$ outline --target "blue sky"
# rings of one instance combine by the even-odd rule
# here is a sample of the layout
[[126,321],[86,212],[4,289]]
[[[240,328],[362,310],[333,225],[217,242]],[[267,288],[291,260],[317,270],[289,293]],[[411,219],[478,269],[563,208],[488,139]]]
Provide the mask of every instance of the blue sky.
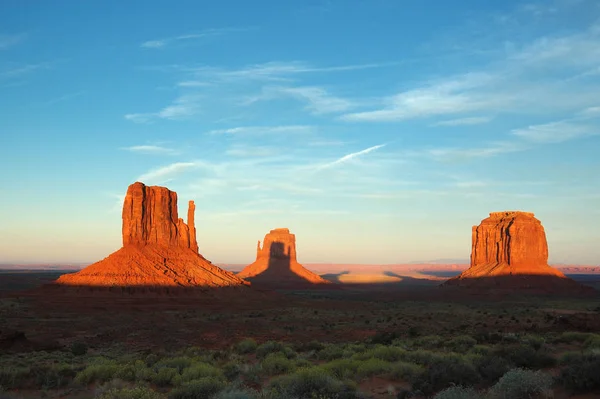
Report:
[[295,233],[301,262],[394,263],[445,258],[468,259],[472,227],[493,211],[517,209],[534,212],[545,226],[552,262],[600,264],[600,18],[600,3],[593,0],[552,0],[537,2],[346,0],[266,1],[60,1],[35,3],[7,0],[0,3],[0,196],[0,262],[82,262],[99,260],[121,246],[121,204],[127,186],[137,180],[178,191],[182,215],[188,199],[195,200],[200,252],[214,262],[251,263],[257,242],[271,228],[288,227]]

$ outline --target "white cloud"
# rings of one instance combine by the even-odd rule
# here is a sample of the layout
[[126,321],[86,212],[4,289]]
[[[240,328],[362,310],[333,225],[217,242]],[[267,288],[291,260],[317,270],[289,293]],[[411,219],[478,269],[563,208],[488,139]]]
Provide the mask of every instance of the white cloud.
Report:
[[490,117],[467,117],[463,118],[441,121],[433,124],[432,126],[462,126],[475,125],[484,124],[489,122],[493,119]]
[[284,62],[275,61],[265,63],[246,66],[238,69],[232,69],[228,70],[224,69],[209,67],[193,68],[190,70],[199,74],[212,75],[218,78],[226,80],[235,79],[262,80],[287,80],[292,75],[312,73],[322,73],[352,71],[385,67],[388,66],[397,65],[397,63],[376,63],[334,66],[330,67],[315,67],[303,62],[298,61]]
[[200,101],[203,97],[199,95],[184,95],[175,99],[172,104],[154,113],[134,113],[124,115],[125,119],[129,120],[135,123],[148,123],[155,119],[162,119],[177,120],[192,116],[196,114],[201,110]]
[[180,162],[174,163],[148,171],[148,172],[141,175],[137,180],[147,184],[164,183],[171,180],[173,178],[178,175],[191,170],[201,168],[212,169],[210,165],[200,161],[195,161],[193,162]]
[[153,145],[136,145],[138,146],[133,146],[121,148],[123,150],[140,153],[149,154],[165,154],[174,155],[178,153],[173,149],[165,147]]
[[247,30],[247,28],[221,28],[217,29],[211,29],[205,30],[199,33],[187,34],[166,38],[151,40],[143,42],[140,46],[144,48],[155,49],[165,48],[166,46],[177,42],[195,40],[204,38],[218,36],[230,32],[236,31]]
[[192,80],[190,81],[184,81],[177,83],[177,86],[182,87],[204,87],[211,86],[211,83],[206,82],[202,81],[196,81]]
[[26,34],[21,33],[23,34],[4,35],[0,35],[0,50],[4,50],[16,45],[21,42],[25,39],[26,35]]
[[150,41],[142,42],[141,47],[150,48],[160,48],[164,47],[167,43],[169,41],[165,40],[152,40]]
[[516,152],[525,150],[530,147],[525,146],[521,143],[506,141],[497,141],[489,144],[485,146],[473,148],[442,148],[425,150],[424,154],[439,161],[446,161],[461,160],[473,158],[484,158],[498,155],[506,153]]
[[591,117],[600,116],[600,106],[592,106],[594,107],[589,107],[580,112],[580,114],[579,115],[583,117]]
[[44,103],[45,106],[51,105],[74,98],[78,97],[84,94],[86,92],[82,91],[66,94],[56,98],[50,100]]
[[272,88],[267,89],[265,99],[283,96],[290,96],[308,103],[306,109],[315,114],[321,114],[341,112],[345,111],[356,106],[354,103],[349,100],[331,95],[327,90],[321,87],[309,86],[311,87],[294,87],[288,88],[284,87]]
[[124,118],[135,123],[147,123],[151,121],[152,120],[154,116],[153,114],[145,113],[135,113],[133,114],[128,114],[124,115]]
[[536,125],[532,125],[525,128],[512,130],[511,134],[525,140],[537,143],[559,143],[587,136],[600,134],[600,128],[596,127],[568,121],[560,121],[551,123]]
[[381,148],[387,144],[379,144],[381,145],[376,145],[357,152],[352,153],[348,154],[329,163],[320,165],[315,169],[319,170],[332,167],[341,164],[348,162],[355,158],[362,156]]
[[414,118],[442,115],[456,114],[488,108],[496,100],[483,97],[474,90],[490,84],[494,77],[488,74],[481,73],[477,74],[467,74],[444,81],[430,84],[426,87],[409,90],[383,100],[389,105],[381,109],[348,114],[342,116],[341,119],[348,121],[396,121]]
[[29,64],[21,66],[15,67],[1,71],[0,72],[0,77],[17,77],[29,73],[33,72],[40,69],[44,69],[49,67],[51,63],[45,62],[34,64]]
[[276,153],[275,149],[271,147],[261,146],[252,146],[236,145],[224,151],[226,155],[237,157],[263,157],[272,155]]
[[312,131],[314,127],[306,125],[284,125],[280,126],[246,126],[224,129],[219,129],[210,131],[209,134],[234,134],[238,135],[275,134],[280,133],[284,134],[297,133],[306,133]]

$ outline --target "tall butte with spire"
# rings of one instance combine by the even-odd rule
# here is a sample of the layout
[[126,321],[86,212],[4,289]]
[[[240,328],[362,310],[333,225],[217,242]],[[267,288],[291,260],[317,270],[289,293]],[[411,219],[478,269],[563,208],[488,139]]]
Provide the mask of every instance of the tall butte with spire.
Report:
[[249,283],[231,273],[216,266],[199,254],[194,218],[195,206],[194,201],[189,201],[186,225],[183,219],[178,217],[177,194],[164,187],[154,186],[147,186],[140,182],[136,182],[128,187],[123,207],[122,220],[123,247],[106,258],[85,268],[78,272],[61,276],[55,283],[62,285],[80,286],[159,287],[213,287],[249,285]]
[[257,246],[256,261],[244,268],[237,276],[248,280],[254,283],[283,284],[325,284],[330,282],[307,269],[297,262],[296,251],[296,237],[286,228],[278,228],[270,231],[264,238],[262,248],[259,240]]
[[548,248],[545,231],[540,221],[531,212],[513,211],[493,212],[477,226],[472,226],[472,246],[470,267],[460,275],[447,281],[442,285],[449,286],[513,289],[532,289],[550,292],[571,291],[584,291],[588,288],[567,277],[560,271],[548,265]]

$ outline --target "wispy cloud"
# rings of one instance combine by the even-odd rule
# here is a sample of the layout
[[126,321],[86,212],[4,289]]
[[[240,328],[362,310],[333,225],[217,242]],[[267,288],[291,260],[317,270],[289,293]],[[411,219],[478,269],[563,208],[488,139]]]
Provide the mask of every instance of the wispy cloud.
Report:
[[559,143],[587,136],[600,134],[600,127],[594,126],[568,121],[558,121],[545,124],[536,125],[532,125],[525,128],[512,130],[511,134],[520,138],[537,143]]
[[0,50],[4,50],[16,45],[23,41],[26,37],[27,35],[23,33],[19,34],[6,35],[0,34]]
[[255,146],[239,145],[239,144],[233,146],[225,151],[225,154],[230,156],[237,157],[263,157],[272,155],[276,153],[276,149],[272,147],[262,146]]
[[186,81],[182,81],[177,83],[177,86],[182,87],[194,88],[201,87],[207,87],[212,85],[211,83],[203,81],[192,80],[188,80]]
[[347,99],[335,96],[329,93],[326,88],[314,86],[307,86],[303,87],[267,87],[262,89],[262,94],[246,100],[244,104],[248,105],[260,101],[272,100],[277,98],[286,97],[291,97],[307,103],[306,109],[312,113],[317,114],[323,114],[341,112],[346,111],[356,106],[353,102]]
[[175,155],[179,152],[171,148],[154,145],[136,145],[138,146],[123,147],[120,149],[126,151],[147,154],[151,154],[155,155],[158,154]]
[[164,183],[169,181],[178,175],[191,170],[201,168],[212,170],[212,167],[207,163],[200,161],[195,161],[191,162],[177,162],[161,167],[153,169],[139,176],[137,180],[149,184]]
[[132,113],[124,115],[124,118],[135,123],[148,123],[156,119],[164,119],[175,120],[184,119],[197,114],[201,109],[200,100],[204,98],[202,95],[184,95],[175,99],[172,104],[164,108],[157,112],[151,113]]
[[[488,64],[476,70],[468,70],[462,74],[427,80],[399,93],[381,97],[379,107],[346,114],[340,118],[347,121],[375,122],[398,121],[447,115],[460,115],[462,119],[470,117],[469,113],[485,111],[497,113],[544,113],[562,111],[571,111],[577,108],[594,105],[599,87],[598,82],[594,80],[596,69],[600,63],[600,24],[593,24],[573,34],[544,36],[536,40],[522,43],[511,42],[505,51],[494,53],[488,60]],[[587,81],[574,81],[572,77],[591,76]]]
[[414,118],[442,115],[457,114],[487,108],[493,100],[480,95],[475,90],[489,83],[494,77],[484,73],[478,73],[459,76],[421,88],[406,91],[383,100],[388,105],[381,109],[354,113],[343,115],[340,119],[348,121],[397,121]]
[[47,106],[51,105],[68,100],[78,97],[86,93],[83,91],[77,91],[79,92],[70,93],[57,97],[48,101],[43,104]]
[[441,121],[433,124],[432,126],[464,126],[484,124],[489,122],[493,119],[490,117],[467,117],[463,118]]
[[8,78],[17,77],[33,72],[37,70],[49,68],[52,63],[46,62],[42,62],[42,63],[22,65],[23,66],[17,66],[7,69],[0,71],[0,77],[4,77]]
[[238,68],[229,69],[207,66],[202,66],[198,67],[177,65],[168,67],[174,69],[184,72],[190,73],[198,77],[210,77],[211,80],[230,81],[290,81],[295,75],[306,74],[331,73],[338,72],[347,72],[370,69],[389,67],[400,64],[397,62],[375,63],[341,65],[325,67],[318,67],[302,61],[273,61],[264,63],[248,65]]
[[324,164],[320,165],[315,169],[320,170],[336,166],[341,164],[346,163],[358,157],[360,157],[369,153],[377,150],[385,146],[387,144],[379,144],[381,145],[376,145],[357,152],[351,153],[346,155],[331,162]]
[[315,127],[307,125],[284,125],[280,126],[246,126],[223,129],[219,129],[210,131],[209,134],[220,134],[243,135],[270,134],[282,134],[305,133],[313,131]]
[[480,147],[470,148],[441,148],[425,150],[424,154],[438,161],[462,161],[466,159],[481,158],[496,156],[502,154],[523,151],[530,148],[522,143],[507,141],[496,141]]
[[210,29],[204,30],[198,33],[193,33],[176,36],[165,38],[146,41],[141,44],[141,47],[145,48],[154,49],[161,49],[165,47],[174,43],[180,42],[197,40],[205,38],[219,36],[230,32],[247,30],[250,28],[219,28],[215,29]]

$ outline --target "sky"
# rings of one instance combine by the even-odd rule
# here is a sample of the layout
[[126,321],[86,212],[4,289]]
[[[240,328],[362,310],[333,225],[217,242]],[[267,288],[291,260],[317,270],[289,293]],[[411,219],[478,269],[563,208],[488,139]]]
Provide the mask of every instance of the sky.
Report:
[[600,2],[595,0],[497,1],[380,0],[126,1],[109,0],[34,2],[2,0],[0,10],[0,263],[94,262],[121,247],[121,207],[126,188],[135,181],[164,186],[178,192],[180,215],[185,215],[188,199],[196,202],[196,224],[200,253],[215,263],[251,263],[257,244],[271,228],[288,227],[296,236],[299,262],[388,264],[440,259],[469,259],[472,227],[494,211],[521,210],[535,213],[546,229],[551,263],[600,265]]

